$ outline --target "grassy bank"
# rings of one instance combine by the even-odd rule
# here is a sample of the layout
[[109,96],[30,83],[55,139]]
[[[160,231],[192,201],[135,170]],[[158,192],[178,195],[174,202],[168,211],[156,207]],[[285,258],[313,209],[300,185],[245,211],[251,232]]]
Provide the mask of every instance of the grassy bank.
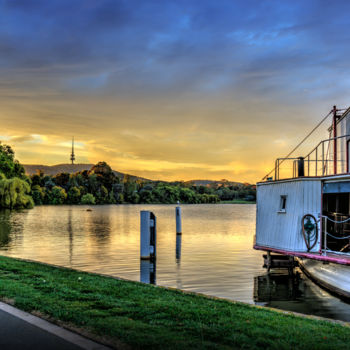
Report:
[[117,345],[119,340],[135,348],[150,349],[224,349],[237,348],[310,349],[344,349],[349,347],[350,328],[339,324],[306,318],[242,304],[156,287],[135,282],[124,281],[86,273],[8,258],[0,257],[0,298],[9,302],[21,309],[39,314],[57,322],[88,331],[92,334],[104,337],[107,342]]
[[218,203],[223,204],[254,204],[257,202],[253,201],[249,201],[237,199],[238,200],[233,200],[221,201]]

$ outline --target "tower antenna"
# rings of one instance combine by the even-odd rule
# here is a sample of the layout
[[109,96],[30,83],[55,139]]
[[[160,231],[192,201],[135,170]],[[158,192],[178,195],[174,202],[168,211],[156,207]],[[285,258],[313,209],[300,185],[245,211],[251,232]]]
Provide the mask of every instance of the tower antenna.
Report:
[[72,142],[72,151],[70,159],[71,160],[71,164],[73,165],[75,160],[74,145],[74,137],[73,135]]

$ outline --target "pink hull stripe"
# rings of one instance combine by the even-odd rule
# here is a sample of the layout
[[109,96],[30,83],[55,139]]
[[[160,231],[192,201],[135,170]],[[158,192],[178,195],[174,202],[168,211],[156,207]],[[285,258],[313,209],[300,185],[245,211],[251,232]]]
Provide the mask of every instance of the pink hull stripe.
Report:
[[262,246],[254,245],[254,249],[273,252],[289,256],[294,256],[298,257],[311,259],[315,260],[324,261],[340,264],[345,265],[350,265],[350,255],[349,257],[332,253],[327,253],[327,256],[321,255],[317,252],[316,253],[308,252],[297,252],[278,249]]

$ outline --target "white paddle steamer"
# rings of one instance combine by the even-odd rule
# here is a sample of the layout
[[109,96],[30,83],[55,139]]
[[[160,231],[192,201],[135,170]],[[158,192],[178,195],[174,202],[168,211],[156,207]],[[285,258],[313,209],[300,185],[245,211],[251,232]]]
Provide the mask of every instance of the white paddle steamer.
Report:
[[274,170],[257,184],[257,211],[256,234],[254,248],[268,252],[268,261],[273,253],[296,257],[301,267],[307,275],[325,287],[341,296],[350,298],[350,158],[350,108],[343,110],[334,107],[320,123],[332,118],[332,122],[329,128],[329,138],[321,141],[310,153],[301,157],[290,157],[276,159]]

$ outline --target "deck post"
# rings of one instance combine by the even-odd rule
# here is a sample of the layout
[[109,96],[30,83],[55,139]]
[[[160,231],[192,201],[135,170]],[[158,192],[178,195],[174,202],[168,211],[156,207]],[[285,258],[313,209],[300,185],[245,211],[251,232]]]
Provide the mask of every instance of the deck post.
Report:
[[326,215],[325,218],[325,224],[324,235],[325,233],[324,242],[324,254],[326,257],[327,253],[327,221],[328,217]]
[[322,140],[322,176],[324,176],[324,143]]
[[334,137],[333,144],[333,161],[334,175],[337,174],[337,135],[337,129],[336,131],[337,123],[337,111],[336,106],[333,106],[333,139]]
[[317,177],[318,169],[318,149],[316,146],[315,155],[315,174]]

